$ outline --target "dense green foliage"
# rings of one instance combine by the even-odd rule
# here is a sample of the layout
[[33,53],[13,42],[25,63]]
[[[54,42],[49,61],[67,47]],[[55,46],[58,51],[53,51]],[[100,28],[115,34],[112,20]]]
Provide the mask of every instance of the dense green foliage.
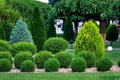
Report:
[[19,69],[21,64],[24,60],[29,60],[33,61],[33,58],[31,53],[29,52],[20,52],[16,54],[14,58],[14,63],[15,67]]
[[72,55],[71,57],[70,53],[66,52],[59,52],[55,55],[56,56],[54,57],[58,59],[60,63],[60,67],[62,68],[66,68],[70,66],[68,65],[70,65],[72,60]]
[[48,0],[50,5],[52,5],[52,6],[56,3],[62,0]]
[[100,58],[96,63],[97,70],[100,71],[106,71],[110,70],[111,66],[112,68],[113,63],[107,58]]
[[49,26],[47,30],[47,38],[54,37],[56,37],[56,29],[54,23],[54,17],[52,15],[49,19]]
[[33,54],[35,54],[37,51],[36,47],[33,43],[25,42],[17,42],[19,43],[14,43],[11,48],[10,50],[13,56],[17,55],[16,54],[16,53],[24,51],[28,51],[32,53]]
[[117,63],[117,64],[120,68],[120,59]]
[[63,32],[64,30],[63,37],[64,35],[64,39],[66,39],[68,41],[74,41],[75,39],[75,34],[74,34],[72,21],[70,16],[68,16],[67,19],[66,18],[63,28],[64,26]]
[[26,60],[22,62],[20,66],[21,71],[24,72],[33,72],[35,68],[34,62],[33,62],[30,60]]
[[45,50],[50,51],[54,54],[61,51],[66,50],[68,47],[68,42],[62,38],[58,37],[53,37],[55,38],[49,38],[49,39],[45,41],[43,48]]
[[33,43],[33,41],[31,33],[29,31],[25,22],[24,23],[21,17],[19,20],[18,18],[18,20],[15,25],[15,26],[12,30],[10,37],[10,44],[12,44],[18,42],[29,42]]
[[30,30],[32,34],[34,42],[37,47],[38,51],[43,50],[43,46],[46,39],[46,30],[45,26],[43,22],[43,19],[40,11],[38,7],[36,7],[33,12],[31,23]]
[[102,37],[100,33],[99,34],[99,30],[94,23],[91,22],[93,21],[88,21],[90,22],[85,22],[81,30],[80,30],[75,42],[75,53],[77,56],[79,52],[83,50],[89,51],[93,52],[96,56],[97,59],[103,57],[104,55],[104,42]]
[[0,22],[0,39],[5,40],[6,40],[6,36],[4,28],[1,21]]
[[4,72],[9,71],[11,70],[12,66],[11,62],[7,59],[6,59],[2,58],[4,59],[0,59],[0,72]]
[[81,72],[85,71],[86,66],[87,67],[85,59],[83,58],[82,58],[77,57],[73,59],[71,65],[72,71],[75,72]]
[[11,56],[10,52],[1,52],[0,50],[0,59],[3,58],[8,59],[12,64],[12,54]]
[[82,51],[78,53],[79,58],[80,57],[82,57],[86,60],[87,64],[88,69],[89,68],[94,66],[96,62],[96,58],[95,54],[89,51]]
[[0,41],[0,51],[9,51],[9,50],[11,46],[7,41],[1,40]]
[[40,52],[35,54],[35,63],[38,69],[39,68],[44,68],[44,65],[45,61],[49,59],[49,58],[53,58],[53,56],[51,52],[46,51],[42,51]]
[[115,24],[111,24],[107,27],[106,32],[106,39],[110,41],[116,41],[118,38],[119,32],[117,26]]
[[60,67],[60,62],[55,58],[51,58],[47,60],[44,65],[46,73],[47,72],[53,72],[58,71],[58,70]]

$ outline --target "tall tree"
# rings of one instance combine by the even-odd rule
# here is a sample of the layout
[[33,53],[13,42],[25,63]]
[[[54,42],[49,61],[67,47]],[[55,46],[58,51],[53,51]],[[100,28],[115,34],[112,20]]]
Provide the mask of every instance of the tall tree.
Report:
[[20,20],[19,18],[15,25],[13,29],[12,30],[10,37],[10,43],[12,44],[18,42],[32,42],[33,43],[32,35],[31,34],[27,27],[27,25],[22,19],[21,17]]
[[31,23],[30,30],[32,34],[34,42],[37,47],[37,49],[40,50],[38,51],[43,50],[43,46],[46,39],[46,30],[43,20],[43,16],[42,18],[41,12],[38,7],[35,7],[35,9],[33,11]]

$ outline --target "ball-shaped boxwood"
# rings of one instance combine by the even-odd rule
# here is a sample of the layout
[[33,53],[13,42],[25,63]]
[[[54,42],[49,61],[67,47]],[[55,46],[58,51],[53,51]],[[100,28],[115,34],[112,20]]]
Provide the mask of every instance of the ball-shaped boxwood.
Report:
[[82,58],[79,57],[77,57],[73,59],[71,65],[71,67],[73,72],[81,72],[85,71],[86,67],[87,67],[85,59],[81,57]]
[[45,63],[44,65],[46,73],[47,72],[53,72],[58,71],[58,70],[60,67],[60,62],[55,58],[49,58]]
[[11,62],[7,59],[3,58],[4,59],[0,59],[0,72],[6,72],[11,70],[12,66]]
[[104,41],[100,33],[99,34],[99,30],[97,26],[91,21],[87,22],[85,22],[82,28],[79,32],[75,42],[75,55],[77,56],[80,51],[84,50],[94,52],[94,54],[95,54],[97,59],[102,58],[100,57],[104,57]]
[[107,58],[100,58],[96,63],[97,70],[100,71],[106,71],[110,70],[111,66],[112,68],[113,63]]
[[7,41],[1,40],[0,41],[0,51],[9,51],[9,50],[11,46]]
[[56,38],[49,38],[49,39],[45,41],[43,48],[45,50],[50,51],[54,54],[61,51],[66,50],[68,47],[68,42],[62,38],[58,37],[54,37]]
[[24,60],[29,60],[33,61],[33,58],[31,53],[29,52],[19,52],[21,53],[17,53],[14,58],[14,63],[15,67],[19,69],[21,64]]
[[55,55],[55,59],[56,57],[58,59],[60,63],[60,67],[62,68],[66,68],[70,65],[72,60],[72,55],[71,57],[70,53],[66,52],[61,51],[63,52],[59,52]]
[[87,64],[88,69],[89,68],[94,66],[96,61],[96,57],[94,53],[89,51],[82,51],[78,53],[78,57],[82,57],[86,60]]
[[50,52],[46,51],[42,51],[40,52],[35,54],[35,63],[38,69],[39,68],[44,68],[44,62],[50,58],[53,58],[53,54]]
[[10,52],[5,52],[1,51],[3,52],[0,51],[0,60],[1,58],[5,58],[8,59],[12,64],[12,54],[11,56]]
[[120,59],[117,63],[120,68]]
[[27,51],[32,52],[30,53],[35,54],[37,52],[37,48],[36,47],[33,43],[25,42],[16,42],[18,43],[14,43],[11,48],[10,50],[13,56],[17,55],[15,54],[19,52]]
[[24,72],[33,72],[35,68],[34,62],[30,60],[26,60],[22,62],[20,66],[21,71]]

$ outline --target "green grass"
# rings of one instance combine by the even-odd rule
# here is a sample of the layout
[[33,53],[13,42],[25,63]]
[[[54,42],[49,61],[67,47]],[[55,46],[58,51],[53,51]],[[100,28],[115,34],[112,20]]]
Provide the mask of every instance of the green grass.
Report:
[[111,72],[113,73],[104,72],[100,72],[98,73],[0,73],[0,80],[120,80],[120,73],[115,73]]

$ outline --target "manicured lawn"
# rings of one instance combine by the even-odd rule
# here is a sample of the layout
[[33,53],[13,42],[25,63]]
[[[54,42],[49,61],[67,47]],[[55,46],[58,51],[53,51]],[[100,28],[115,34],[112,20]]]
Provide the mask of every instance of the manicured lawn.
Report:
[[0,80],[120,80],[120,73],[112,73],[104,72],[100,72],[98,73],[0,73]]

